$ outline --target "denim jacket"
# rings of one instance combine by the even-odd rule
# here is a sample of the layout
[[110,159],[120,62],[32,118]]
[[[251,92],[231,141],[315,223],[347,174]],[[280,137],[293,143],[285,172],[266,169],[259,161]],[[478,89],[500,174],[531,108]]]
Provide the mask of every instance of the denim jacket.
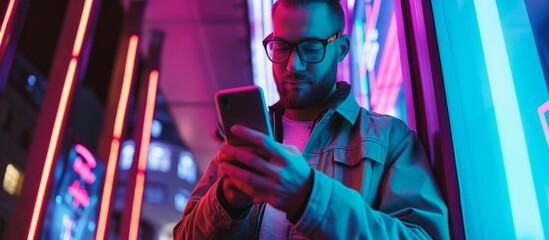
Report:
[[[345,83],[338,83],[338,90],[331,99],[331,103],[316,119],[309,139],[303,151],[303,155],[313,170],[313,186],[307,203],[304,207],[302,217],[291,227],[290,238],[297,231],[312,239],[449,239],[449,230],[447,209],[434,178],[430,164],[420,140],[402,121],[390,116],[377,114],[360,107],[350,92],[350,86]],[[206,171],[192,193],[181,220],[174,229],[174,239],[258,239],[264,204],[254,205],[242,219],[234,220],[219,203],[216,191],[220,180],[213,162]],[[284,109],[277,104],[269,108],[276,139],[282,140],[281,117]]]

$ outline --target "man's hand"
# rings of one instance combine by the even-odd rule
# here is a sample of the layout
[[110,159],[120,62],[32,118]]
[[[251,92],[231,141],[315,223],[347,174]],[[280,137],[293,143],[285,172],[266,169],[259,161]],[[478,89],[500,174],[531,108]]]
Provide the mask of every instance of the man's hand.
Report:
[[234,126],[230,129],[234,134],[252,143],[255,147],[242,147],[227,145],[222,146],[220,152],[219,165],[219,169],[225,179],[230,179],[231,187],[227,187],[227,191],[233,189],[241,191],[237,197],[242,197],[242,193],[247,196],[251,196],[255,202],[265,201],[274,207],[284,212],[291,217],[295,215],[308,198],[312,185],[311,170],[306,161],[296,147],[284,145],[278,143],[264,134],[242,126]]
[[218,171],[223,177],[222,185],[223,197],[226,201],[232,208],[239,209],[244,208],[252,204],[252,197],[240,191],[232,178],[223,172],[223,170],[219,168],[219,163],[231,161],[234,159],[230,159],[230,155],[225,154],[226,151],[222,150],[228,145],[223,144],[220,149],[215,160],[218,167]]

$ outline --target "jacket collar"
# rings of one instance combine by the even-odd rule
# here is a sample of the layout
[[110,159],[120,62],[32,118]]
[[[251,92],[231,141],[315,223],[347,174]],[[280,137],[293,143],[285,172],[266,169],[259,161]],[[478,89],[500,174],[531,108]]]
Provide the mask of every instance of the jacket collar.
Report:
[[341,116],[351,123],[351,125],[354,125],[357,119],[360,112],[360,106],[356,100],[354,96],[350,91],[351,87],[348,83],[344,82],[338,82],[338,91],[340,83],[341,85],[345,84],[346,88],[347,88],[346,93],[338,103],[335,107],[335,112],[339,113]]

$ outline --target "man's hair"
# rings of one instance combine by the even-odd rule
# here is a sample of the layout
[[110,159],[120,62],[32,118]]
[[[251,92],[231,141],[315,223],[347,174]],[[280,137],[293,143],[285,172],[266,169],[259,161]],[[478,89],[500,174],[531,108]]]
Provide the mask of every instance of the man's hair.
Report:
[[274,17],[275,12],[278,6],[278,5],[282,4],[289,7],[304,7],[310,5],[314,3],[325,3],[328,7],[330,12],[334,14],[336,22],[336,26],[338,30],[343,31],[345,27],[345,18],[343,9],[340,4],[340,0],[278,0],[273,4],[272,11],[272,16]]

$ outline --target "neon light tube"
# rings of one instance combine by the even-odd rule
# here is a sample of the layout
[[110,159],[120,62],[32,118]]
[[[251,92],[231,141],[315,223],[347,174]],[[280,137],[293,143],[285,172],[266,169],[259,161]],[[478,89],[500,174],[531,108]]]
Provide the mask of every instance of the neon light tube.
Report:
[[[27,239],[34,239],[37,230],[38,220],[41,215],[41,211],[47,185],[53,163],[54,154],[58,144],[61,130],[61,126],[64,121],[64,115],[66,110],[71,87],[72,87],[75,77],[78,60],[76,57],[80,54],[81,46],[73,48],[73,56],[70,61],[65,80],[63,84],[59,105],[54,122],[50,141],[48,147],[44,164],[44,168],[42,172],[37,195],[37,199],[35,203],[31,219],[31,224],[29,230]],[[75,46],[82,42],[84,34],[88,24],[89,12],[93,3],[93,0],[87,0],[84,6],[80,24],[79,24],[75,41]],[[2,39],[13,8],[14,0],[10,1],[10,2],[0,35]]]
[[[110,206],[110,199],[112,192],[112,188],[114,176],[116,169],[116,165],[108,165],[105,177],[105,181],[104,188],[102,196],[102,200],[98,222],[97,228],[96,239],[103,239],[106,229],[106,224],[108,215],[108,211]],[[111,150],[109,154],[109,159],[115,159],[120,147],[120,139],[114,137],[111,142]]]
[[5,32],[7,28],[8,22],[10,21],[13,10],[15,4],[15,0],[10,0],[10,1],[6,10],[6,13],[2,23],[2,25],[0,29],[0,46],[1,48],[2,44],[4,38]]
[[138,164],[138,171],[145,172],[146,169],[148,148],[150,141],[150,135],[152,123],[154,112],[158,80],[158,76],[159,74],[157,70],[153,70],[150,74],[149,81],[149,86],[147,94],[146,106],[145,113],[144,123],[142,135],[142,141],[140,150],[141,152]]
[[97,163],[91,152],[86,148],[83,146],[79,144],[76,144],[75,147],[76,152],[84,157],[84,158],[89,166],[92,168],[96,167]]
[[115,118],[115,122],[113,130],[113,136],[107,164],[107,171],[106,171],[104,187],[102,196],[101,205],[97,228],[96,239],[103,239],[106,229],[106,224],[107,222],[113,183],[116,170],[120,145],[120,141],[124,119],[133,75],[135,59],[137,54],[138,38],[137,34],[130,37],[127,55],[123,80],[118,106]]
[[515,233],[517,239],[527,238],[532,239],[544,239],[544,233],[541,221],[531,168],[524,132],[523,125],[519,108],[510,64],[497,6],[495,0],[474,0],[474,4],[478,21],[492,99],[497,125],[509,195]]
[[150,139],[151,128],[155,105],[158,76],[159,75],[157,69],[150,72],[149,81],[149,87],[148,87],[143,125],[139,158],[137,167],[136,186],[135,184],[134,198],[130,220],[130,226],[129,239],[137,239],[138,230],[144,186],[146,168]]
[[141,205],[137,205],[136,203],[138,202],[142,202],[142,198],[144,185],[144,173],[139,172],[136,177],[136,184],[135,189],[134,202],[132,208],[130,223],[130,226],[129,239],[137,239],[139,221],[140,215]]
[[88,23],[91,9],[93,2],[93,0],[86,0],[84,5],[83,12],[81,16],[75,42],[73,49],[72,56],[74,57],[78,57],[80,53],[82,44]]
[[125,68],[122,88],[116,115],[113,136],[120,138],[121,136],[122,128],[128,100],[134,69],[135,60],[137,53],[138,39],[137,35],[132,35],[130,38]]
[[77,64],[77,58],[72,58],[70,62],[65,80],[63,86],[59,106],[55,118],[50,141],[48,147],[44,164],[44,168],[41,175],[37,197],[33,210],[30,227],[27,239],[31,240],[35,238],[37,228],[38,220],[41,214],[42,206],[45,194],[46,187],[51,171],[55,151],[57,147],[61,129],[61,126],[63,122],[71,87],[74,81]]

